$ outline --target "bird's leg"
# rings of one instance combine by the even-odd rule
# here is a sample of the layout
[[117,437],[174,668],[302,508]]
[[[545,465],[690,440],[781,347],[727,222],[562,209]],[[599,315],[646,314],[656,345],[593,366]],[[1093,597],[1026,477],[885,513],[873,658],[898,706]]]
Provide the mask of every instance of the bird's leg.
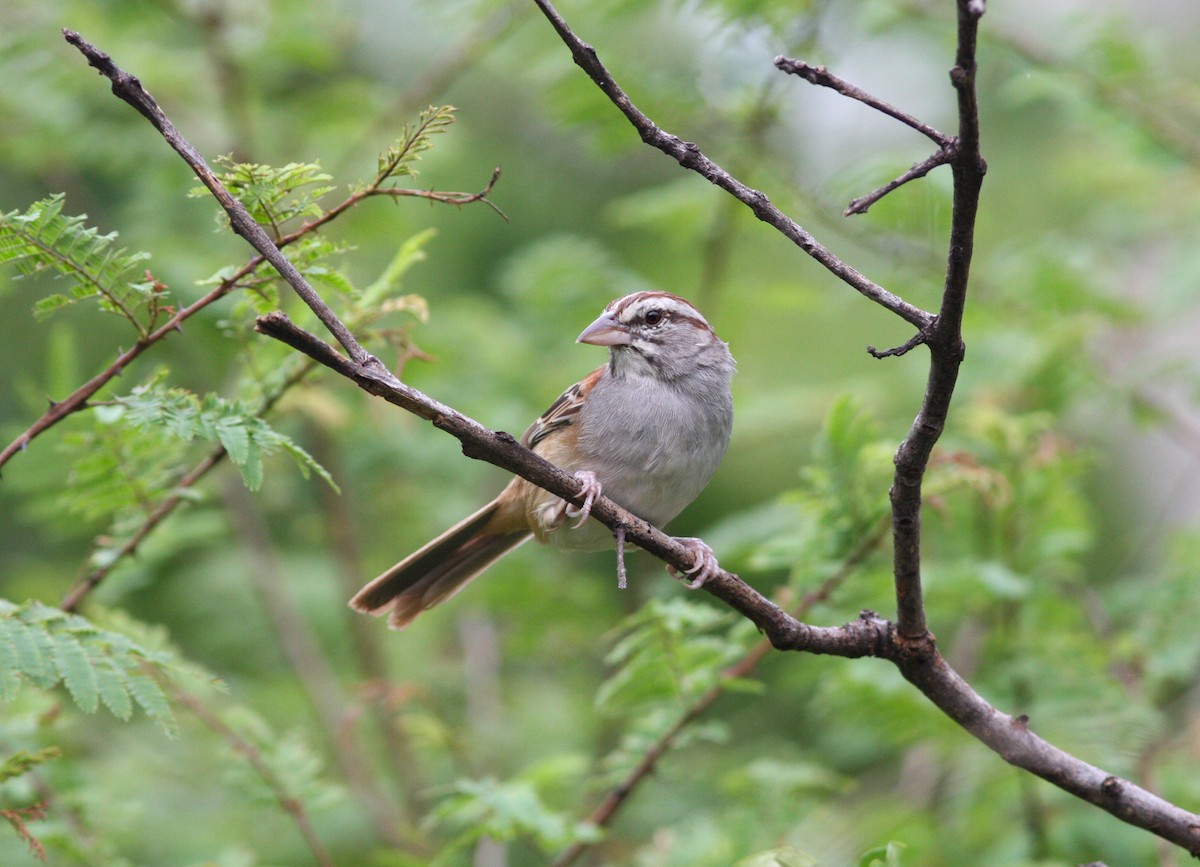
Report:
[[625,529],[624,525],[618,525],[614,531],[616,542],[617,564],[618,589],[623,590],[627,588],[627,575],[624,556],[625,554]]

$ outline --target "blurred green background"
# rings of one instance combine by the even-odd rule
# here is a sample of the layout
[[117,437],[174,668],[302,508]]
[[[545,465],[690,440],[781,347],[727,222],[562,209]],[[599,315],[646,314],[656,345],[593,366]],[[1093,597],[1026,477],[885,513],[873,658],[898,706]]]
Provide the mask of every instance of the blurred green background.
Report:
[[[320,201],[333,207],[428,105],[455,105],[457,122],[433,141],[407,186],[472,192],[503,168],[489,207],[369,199],[330,224],[323,236],[345,248],[329,262],[359,291],[375,282],[407,241],[424,245],[394,294],[421,298],[363,331],[401,330],[405,381],[491,427],[519,433],[561,390],[604,360],[573,338],[611,298],[649,286],[683,294],[699,306],[737,356],[735,439],[712,485],[670,530],[708,539],[728,569],[791,602],[833,580],[806,618],[829,625],[892,606],[887,546],[871,546],[887,503],[891,453],[907,431],[924,389],[925,351],[877,362],[864,349],[904,343],[905,324],[856,295],[725,195],[645,145],[580,70],[532,3],[460,0],[222,2],[218,0],[6,0],[0,13],[0,213],[64,192],[64,210],[152,257],[144,264],[181,305],[208,291],[200,282],[249,258],[176,155],[60,37],[69,26],[138,76],[200,153],[259,163],[319,162],[337,187]],[[81,714],[63,690],[24,689],[0,707],[0,756],[56,744],[64,755],[0,785],[0,810],[46,801],[48,817],[28,824],[55,864],[284,865],[315,863],[295,821],[273,799],[294,796],[335,864],[540,864],[593,831],[576,823],[756,640],[733,615],[663,578],[658,562],[634,556],[630,590],[617,593],[612,558],[524,547],[456,599],[398,635],[344,607],[354,588],[493,496],[505,479],[430,426],[319,372],[288,393],[269,420],[329,470],[341,494],[275,455],[259,490],[247,493],[234,466],[222,465],[88,599],[81,612],[106,628],[170,645],[225,683],[224,694],[185,680],[174,740],[145,719]],[[944,654],[987,698],[1063,748],[1195,811],[1200,805],[1200,692],[1197,357],[1200,263],[1200,7],[1187,0],[1042,3],[992,3],[981,25],[979,89],[987,173],[979,222],[962,379],[927,487],[927,605]],[[771,655],[685,730],[582,863],[655,865],[852,864],[960,865],[1183,864],[1186,856],[1012,768],[943,718],[889,667],[877,662]],[[778,53],[812,61],[949,133],[955,129],[953,4],[918,2],[563,2],[560,10],[647,114],[773,200],[857,269],[926,310],[938,307],[949,217],[950,176],[944,168],[847,220],[844,205],[929,155],[927,141],[889,118],[773,69]],[[165,493],[213,444],[143,442],[91,411],[51,429],[5,466],[0,491],[0,598],[55,603],[153,509],[149,473]],[[132,343],[130,325],[86,302],[35,318],[33,304],[58,288],[52,278],[21,279],[0,269],[0,447]],[[232,400],[258,395],[289,354],[252,332],[253,307],[242,292],[204,310],[99,395],[112,400],[151,380]],[[15,831],[0,823],[0,863],[37,863]],[[236,746],[240,738],[282,776],[273,791]],[[111,478],[88,479],[83,462],[112,447]],[[336,307],[353,311],[361,296],[328,291]],[[866,544],[872,553],[843,574],[843,563]]]

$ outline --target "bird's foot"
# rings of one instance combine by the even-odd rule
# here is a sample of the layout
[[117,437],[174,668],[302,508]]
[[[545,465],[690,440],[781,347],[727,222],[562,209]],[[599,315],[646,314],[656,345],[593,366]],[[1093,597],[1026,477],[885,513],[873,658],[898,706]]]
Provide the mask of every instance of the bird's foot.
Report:
[[581,494],[584,500],[582,506],[576,507],[563,500],[563,511],[567,517],[580,519],[574,526],[576,530],[583,525],[588,518],[595,499],[602,494],[602,486],[593,472],[584,470],[574,473],[575,478],[580,481],[582,487]]
[[676,541],[692,552],[695,559],[693,566],[681,573],[669,564],[666,569],[674,577],[678,577],[682,574],[692,576],[691,581],[684,581],[685,586],[689,589],[699,589],[709,580],[721,572],[721,568],[715,555],[711,548],[699,538],[687,537],[677,537]]

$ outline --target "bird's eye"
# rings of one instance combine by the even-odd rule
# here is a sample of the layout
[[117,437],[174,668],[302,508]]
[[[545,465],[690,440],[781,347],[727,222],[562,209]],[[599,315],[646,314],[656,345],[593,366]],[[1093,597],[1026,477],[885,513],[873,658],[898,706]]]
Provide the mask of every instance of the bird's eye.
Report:
[[659,324],[665,316],[662,311],[658,309],[652,309],[645,314],[644,321],[649,325],[653,326]]

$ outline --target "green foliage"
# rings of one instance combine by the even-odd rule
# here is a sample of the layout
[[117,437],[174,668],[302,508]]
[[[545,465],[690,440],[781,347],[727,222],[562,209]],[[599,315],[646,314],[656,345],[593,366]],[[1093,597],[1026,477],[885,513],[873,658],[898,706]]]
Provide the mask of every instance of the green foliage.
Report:
[[57,747],[46,747],[33,752],[19,751],[7,757],[0,765],[0,782],[24,775],[33,769],[49,761],[59,758],[63,752]]
[[903,843],[890,842],[887,844],[867,851],[859,858],[858,867],[902,867],[903,861],[901,855],[905,847]]
[[781,847],[755,854],[742,859],[737,862],[735,867],[817,867],[818,862],[809,855],[791,847]]
[[451,856],[485,838],[501,843],[528,839],[544,852],[551,853],[577,841],[594,842],[600,839],[601,833],[590,823],[572,821],[568,815],[548,808],[530,781],[519,779],[501,782],[491,779],[459,780],[452,786],[452,794],[441,801],[431,814],[431,821],[453,835],[449,844],[435,863],[453,863]]
[[241,473],[247,488],[257,490],[263,482],[263,460],[280,451],[290,456],[306,479],[311,470],[332,487],[336,488],[330,473],[289,437],[275,430],[258,414],[249,410],[236,401],[231,402],[211,393],[202,397],[177,387],[167,387],[156,381],[135,388],[129,396],[116,400],[117,407],[124,411],[111,414],[106,421],[127,421],[131,428],[143,434],[163,436],[186,443],[199,439],[220,444]]
[[433,145],[435,136],[447,131],[454,121],[456,108],[448,105],[430,106],[421,112],[413,123],[405,124],[397,141],[379,155],[376,175],[373,186],[379,187],[388,182],[407,177],[414,177],[418,174],[415,165]]
[[596,705],[605,712],[629,714],[665,702],[683,707],[717,684],[723,669],[741,656],[745,649],[743,643],[730,637],[727,632],[731,621],[727,614],[710,606],[675,598],[665,601],[651,600],[623,624],[626,633],[608,654],[605,661],[617,669],[597,691]]
[[178,670],[170,656],[157,651],[148,651],[120,634],[100,629],[85,619],[33,602],[19,605],[0,599],[0,698],[11,701],[26,683],[44,690],[62,684],[80,709],[93,714],[101,704],[119,719],[128,720],[137,706],[170,736],[178,734],[175,719],[158,679]]
[[222,724],[229,727],[232,737],[226,738],[232,756],[224,765],[224,781],[261,806],[277,804],[280,799],[296,799],[311,811],[327,810],[343,802],[346,796],[342,787],[331,782],[324,775],[324,759],[315,751],[304,733],[296,728],[280,733],[250,707],[240,705],[224,710],[220,716]]
[[88,299],[97,299],[101,310],[123,316],[143,334],[148,329],[143,320],[153,323],[162,287],[153,280],[130,281],[128,274],[149,258],[149,253],[130,253],[124,248],[113,248],[117,233],[100,234],[96,228],[83,225],[87,215],[64,216],[62,212],[65,196],[57,194],[34,203],[23,213],[14,211],[0,215],[0,264],[12,265],[25,277],[53,271],[70,283],[68,292],[46,295],[37,301],[33,311],[41,319],[64,307]]
[[[282,236],[284,224],[301,217],[319,217],[323,212],[318,200],[336,187],[326,184],[332,178],[315,163],[289,163],[281,167],[235,161],[231,156],[220,156],[216,161],[220,169],[216,174],[223,185],[247,210],[255,221],[271,230],[277,239]],[[189,196],[207,199],[212,195],[205,186],[190,189]],[[222,209],[217,216],[222,226],[228,225],[228,216]]]

